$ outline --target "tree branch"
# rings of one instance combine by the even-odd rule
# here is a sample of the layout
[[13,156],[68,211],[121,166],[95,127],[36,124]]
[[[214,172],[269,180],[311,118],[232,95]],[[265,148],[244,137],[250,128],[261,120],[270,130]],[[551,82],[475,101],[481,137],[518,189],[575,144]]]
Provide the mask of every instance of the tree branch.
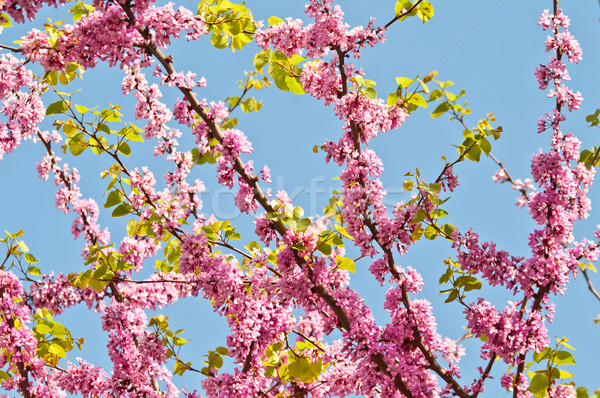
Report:
[[587,270],[588,269],[582,269],[582,274],[583,274],[588,286],[588,288],[593,295],[600,301],[600,294],[595,288],[589,277]]
[[22,49],[5,45],[4,44],[0,44],[0,48],[8,50],[15,53],[19,53],[22,52]]

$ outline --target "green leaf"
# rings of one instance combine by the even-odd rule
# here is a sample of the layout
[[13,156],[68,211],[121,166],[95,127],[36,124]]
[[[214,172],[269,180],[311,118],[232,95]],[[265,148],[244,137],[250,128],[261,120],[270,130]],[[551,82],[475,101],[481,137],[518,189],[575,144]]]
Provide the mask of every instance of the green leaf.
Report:
[[113,210],[112,215],[113,218],[116,218],[130,214],[130,207],[127,203],[122,203],[122,204],[118,206]]
[[174,373],[181,376],[182,375],[183,375],[188,368],[184,363],[178,360],[177,360],[174,365]]
[[422,209],[418,209],[414,216],[413,215],[412,224],[414,224],[418,223],[422,221],[427,217],[427,213],[426,211]]
[[267,64],[268,64],[272,53],[271,50],[262,50],[254,56],[254,66],[257,72],[262,73],[262,68]]
[[28,252],[29,250],[28,246],[26,245],[24,241],[19,241],[17,240],[16,242],[20,250],[24,253]]
[[300,357],[293,360],[290,357],[290,361],[288,367],[289,374],[294,378],[299,379],[303,377],[306,373],[310,372],[310,362],[305,358]]
[[25,256],[24,255],[26,261],[30,264],[34,264],[40,261],[36,259],[33,254],[29,253],[26,253]]
[[127,142],[121,142],[118,147],[118,151],[124,155],[128,157],[130,156],[131,152],[130,146],[129,146]]
[[[46,323],[39,323],[35,326],[34,330],[38,333],[40,334],[44,334],[51,333],[49,332],[53,329]],[[48,322],[44,320],[43,320],[42,322]]]
[[572,365],[576,364],[576,363],[572,354],[568,352],[564,351],[559,351],[556,355],[551,358],[551,362],[556,365]]
[[51,115],[58,114],[62,114],[66,112],[69,108],[69,102],[62,100],[60,100],[49,105],[46,110],[46,116]]
[[104,208],[109,208],[122,203],[125,196],[122,192],[118,190],[115,190],[110,192],[104,205]]
[[137,223],[135,219],[130,219],[132,220],[129,220],[126,227],[126,231],[128,235],[129,236],[131,237],[136,232],[137,228]]
[[52,343],[48,348],[48,351],[53,354],[58,356],[59,357],[66,358],[66,353],[63,347],[56,343]]
[[549,385],[547,376],[542,374],[535,374],[530,383],[529,391],[533,393],[536,398],[540,398],[545,396]]
[[251,252],[255,250],[261,250],[261,246],[258,242],[254,241],[250,241],[247,246],[248,250],[249,251]]
[[344,237],[351,240],[354,240],[348,233],[346,229],[343,227],[339,225],[335,225],[335,229]]
[[431,117],[436,118],[442,115],[451,109],[451,105],[447,102],[442,102],[444,103],[439,104],[436,108],[431,114]]
[[375,100],[377,97],[377,93],[375,89],[371,87],[367,87],[363,92],[366,98],[367,98],[371,100]]
[[445,303],[449,303],[454,301],[458,296],[458,291],[455,289],[453,289],[450,293],[448,297],[445,301]]
[[438,219],[447,216],[449,213],[446,211],[442,209],[435,209],[431,214],[432,219]]
[[219,33],[214,33],[211,38],[211,43],[215,48],[222,49],[227,47],[229,41],[228,37]]
[[140,133],[133,128],[131,127],[127,127],[122,129],[121,130],[121,131],[125,130],[123,135],[125,139],[130,140],[128,141],[144,142],[144,140]]
[[281,18],[274,16],[272,16],[268,18],[268,22],[270,26],[276,25],[284,22]]
[[481,149],[486,155],[487,156],[489,156],[490,153],[492,148],[490,142],[485,138],[481,138],[479,141],[479,146]]
[[433,240],[436,239],[439,234],[435,227],[431,225],[430,225],[426,227],[424,232],[425,238],[429,240]]
[[326,256],[332,255],[331,254],[332,250],[331,245],[322,243],[317,246],[317,250],[318,250]]
[[390,93],[387,98],[387,105],[389,106],[393,106],[397,104],[399,99],[398,94],[394,92],[395,93]]
[[548,347],[541,352],[536,352],[533,354],[533,358],[536,363],[540,363],[543,360],[547,358],[548,358],[550,351],[550,347]]
[[85,142],[76,140],[78,141],[73,140],[69,145],[69,149],[72,155],[77,156],[78,156],[82,153],[87,149],[89,145]]
[[482,282],[478,280],[474,277],[468,277],[464,285],[465,289],[465,293],[466,292],[473,290],[480,290],[482,286]]
[[443,96],[443,91],[439,89],[434,89],[436,90],[431,91],[428,102],[430,102],[434,101]]
[[295,65],[297,65],[307,59],[297,54],[293,54],[291,58],[289,60],[290,64]]
[[[396,77],[395,79],[398,85],[399,86],[405,88],[411,85],[414,81],[414,79],[410,79],[405,77]],[[409,5],[408,7],[410,8],[410,1],[408,1]],[[397,4],[401,2],[399,0]]]
[[27,272],[28,273],[32,275],[39,276],[41,276],[41,270],[37,267],[32,265],[28,267]]
[[424,24],[426,22],[433,18],[434,13],[434,9],[430,2],[426,1],[422,1],[417,12],[417,14],[422,20]]
[[481,153],[482,152],[479,146],[475,145],[468,150],[468,151],[465,156],[468,159],[473,161],[478,162],[480,161]]
[[5,12],[1,12],[3,13],[0,13],[0,27],[4,28],[13,26],[9,16]]
[[286,85],[292,93],[299,95],[305,94],[305,91],[303,87],[298,78],[288,75],[286,75],[285,80]]
[[398,15],[402,15],[402,11],[403,9],[408,10],[411,8],[411,4],[412,5],[410,0],[398,0],[395,5],[395,14]]
[[600,114],[600,109],[596,109],[595,113],[589,115],[585,117],[586,122],[590,123],[589,127],[597,126],[600,122],[599,118]]
[[575,376],[575,374],[572,374],[563,370],[560,370],[559,368],[559,377],[560,379],[564,379],[571,378]]
[[268,71],[269,75],[274,79],[276,85],[280,90],[285,91],[289,91],[289,87],[287,86],[286,79],[289,75],[288,71],[282,66],[290,64],[286,56],[278,51],[271,55]]
[[447,268],[445,272],[440,278],[439,280],[439,284],[447,283],[449,281],[453,274],[453,270],[451,268]]
[[416,93],[412,95],[409,101],[409,103],[419,106],[424,107],[422,108],[427,108],[428,105],[426,100],[423,97],[423,96],[417,93]]
[[78,113],[84,114],[92,110],[97,108],[97,106],[91,109],[88,108],[82,105],[76,105],[78,104],[74,105]]
[[347,258],[337,255],[336,258],[336,262],[340,269],[346,270],[350,272],[355,273],[356,271],[356,267],[354,261],[351,259]]

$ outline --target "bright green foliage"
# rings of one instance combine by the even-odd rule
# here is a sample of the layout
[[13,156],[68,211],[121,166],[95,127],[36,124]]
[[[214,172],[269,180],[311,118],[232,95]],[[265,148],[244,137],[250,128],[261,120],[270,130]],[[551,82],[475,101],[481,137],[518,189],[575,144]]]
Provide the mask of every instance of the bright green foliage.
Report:
[[73,62],[71,62],[64,72],[57,71],[49,72],[44,76],[49,85],[55,86],[59,83],[63,85],[66,85],[78,78],[81,80],[83,79],[84,68],[77,64]]
[[[56,120],[53,124],[57,131],[62,130],[67,137],[62,147],[64,153],[69,150],[72,155],[77,156],[81,155],[86,149],[90,148],[94,154],[99,155],[105,152],[119,153],[128,157],[131,153],[131,148],[128,141],[144,142],[140,132],[144,131],[133,124],[126,124],[118,130],[114,130],[109,127],[108,123],[120,122],[123,115],[120,111],[120,105],[111,105],[107,108],[96,110],[97,106],[90,109],[83,105],[72,103],[73,93],[58,92],[53,86],[54,91],[61,99],[49,105],[46,111],[46,116],[66,114],[69,118],[65,120]],[[109,143],[107,136],[114,135],[116,143]],[[90,115],[96,115],[92,121],[86,121],[86,117]]]
[[339,255],[337,256],[336,257],[336,263],[339,268],[354,273],[356,272],[356,266],[353,260]]
[[600,123],[599,117],[600,115],[600,109],[596,109],[595,113],[586,116],[586,122],[590,123],[590,127],[598,126]]
[[256,29],[251,11],[245,7],[244,3],[238,4],[233,3],[227,0],[201,0],[198,6],[198,15],[202,16],[209,30],[212,34],[211,39],[211,44],[215,47],[221,49],[229,47],[234,51],[242,48],[253,40],[253,35]]
[[[261,68],[257,68],[257,71],[244,71],[245,79],[237,81],[238,87],[242,89],[242,93],[238,96],[227,97],[225,102],[229,104],[228,108],[230,115],[239,106],[243,112],[247,113],[258,112],[262,107],[262,101],[258,100],[254,97],[247,97],[247,94],[252,90],[261,90],[270,86],[271,82],[267,76],[259,77],[259,75],[263,73]],[[223,129],[233,128],[237,126],[238,122],[237,118],[234,117],[225,119],[220,126]],[[212,155],[207,151],[200,159],[203,157],[208,157],[204,162],[215,163],[217,155]],[[196,152],[198,153],[194,155],[195,158],[199,156],[199,151],[195,147]]]
[[428,101],[423,97],[431,91],[427,85],[435,76],[437,72],[433,72],[422,79],[417,76],[413,79],[402,77],[396,77],[396,81],[398,85],[396,91],[389,94],[387,98],[387,105],[392,106],[398,104],[407,110],[409,114],[416,110],[419,107],[428,108]]
[[[491,112],[485,119],[479,121],[476,128],[463,131],[464,140],[462,144],[456,145],[459,155],[460,161],[464,158],[472,161],[479,162],[482,153],[489,157],[492,148],[490,142],[487,137],[492,137],[496,140],[499,139],[503,130],[501,126],[495,128],[489,123],[496,120]],[[446,89],[455,84],[450,81],[441,81],[435,80],[439,88],[431,91],[428,102],[442,100],[431,114],[434,119],[446,113],[450,113],[449,120],[457,120],[464,125],[464,117],[471,113],[466,101],[461,105],[456,101],[466,94],[462,89],[458,95],[456,95]]]
[[[315,381],[328,365],[324,364],[320,356],[320,347],[307,340],[301,341],[297,341],[295,346],[291,347],[286,339],[287,350],[284,349],[283,343],[279,342],[267,348],[264,363],[266,369],[265,373],[268,377],[272,377],[276,371],[281,380],[292,381],[297,380],[305,383],[309,383]],[[287,357],[287,364],[282,360]]]
[[429,1],[409,0],[398,0],[395,5],[395,13],[399,18],[399,20],[403,20],[409,17],[417,15],[422,21],[424,23],[428,21],[432,18],[434,14],[434,10],[432,5]]
[[95,11],[95,8],[92,6],[87,4],[80,0],[78,0],[75,6],[72,7],[69,11],[72,15],[73,21],[76,21],[84,17],[85,17],[91,12]]
[[12,25],[12,23],[8,14],[4,12],[3,12],[1,13],[0,14],[0,27],[4,28],[11,27]]
[[357,75],[349,80],[355,83],[357,88],[358,88],[359,92],[369,99],[373,100],[377,98],[377,91],[372,87],[376,86],[376,82],[369,79],[364,79],[361,75]]
[[166,273],[175,270],[175,272],[179,272],[179,263],[181,252],[181,248],[179,239],[169,237],[163,237],[163,241],[167,241],[163,250],[163,256],[164,260],[156,260],[155,268],[160,272],[164,272]]
[[483,284],[475,277],[460,269],[460,264],[453,261],[450,258],[443,263],[447,266],[445,273],[440,277],[439,284],[449,283],[453,284],[451,288],[440,291],[440,294],[449,294],[445,301],[447,304],[456,300],[460,303],[464,304],[463,300],[466,298],[465,293],[474,290],[480,290]]
[[578,387],[576,391],[577,393],[577,398],[600,398],[600,389],[594,391],[592,395],[591,396],[589,392],[588,394],[588,388],[586,387]]
[[[529,387],[529,391],[534,394],[535,398],[542,398],[548,395],[548,389],[553,387],[557,384],[563,384],[559,381],[574,377],[574,375],[562,369],[559,369],[559,366],[566,365],[575,365],[576,363],[572,354],[564,349],[575,350],[568,342],[569,341],[565,336],[561,339],[557,339],[554,350],[548,347],[542,352],[535,352],[533,355],[533,362],[529,362],[525,367],[528,369],[535,364],[539,364],[545,361],[545,368],[535,371],[528,370],[528,375],[531,381]],[[586,393],[587,389],[584,389],[581,393]],[[580,393],[578,389],[578,398]]]
[[[5,231],[6,237],[0,239],[0,243],[4,243],[6,246],[6,250],[5,255],[0,264],[0,269],[4,270],[18,267],[22,273],[28,277],[30,276],[40,276],[41,272],[39,268],[34,265],[40,261],[30,252],[28,247],[24,241],[17,239],[25,235],[22,229],[17,232],[13,233]],[[8,262],[11,257],[13,258],[10,262]]]
[[426,239],[433,240],[440,236],[450,239],[451,234],[455,227],[453,224],[438,224],[438,220],[449,215],[447,211],[438,207],[443,204],[451,198],[440,199],[439,194],[442,187],[442,183],[435,183],[427,184],[419,181],[420,174],[417,168],[415,174],[405,172],[405,176],[412,176],[414,180],[406,180],[403,184],[403,188],[409,192],[416,188],[416,196],[402,205],[403,207],[415,204],[421,205],[425,200],[431,203],[435,207],[430,211],[426,209],[429,207],[422,207],[417,210],[411,221],[412,224],[417,224],[413,232],[412,237],[413,241],[417,241],[424,235]]
[[[268,72],[278,88],[283,91],[290,91],[296,94],[300,95],[305,93],[302,85],[299,80],[302,68],[298,65],[306,59],[295,54],[290,58],[278,51],[266,50],[261,50],[255,57],[254,64],[257,72],[262,73],[262,68],[268,64]],[[265,61],[268,56],[268,62]]]
[[36,354],[43,359],[49,365],[56,366],[61,358],[66,358],[66,352],[71,351],[76,343],[80,351],[84,341],[82,337],[74,341],[68,329],[58,322],[53,320],[51,311],[44,308],[38,309],[33,317],[33,323],[32,328],[35,338],[39,341],[36,350]]
[[229,219],[224,221],[216,221],[212,224],[207,224],[202,227],[204,234],[209,240],[216,241],[220,241],[226,244],[230,239],[237,240],[241,239],[241,235],[236,231],[236,227],[231,225]]
[[[173,332],[169,327],[168,321],[169,317],[161,314],[150,319],[149,322],[148,327],[153,329],[154,334],[161,339],[164,346],[167,350],[167,358],[175,358],[174,373],[179,375],[183,375],[183,373],[191,368],[191,362],[184,363],[179,357],[180,347],[190,341],[178,336],[184,332],[185,332],[185,329],[180,329]],[[221,366],[222,364],[222,358],[221,360]]]
[[584,163],[586,167],[591,167],[592,165],[596,166],[600,166],[600,156],[598,155],[599,151],[598,147],[593,146],[592,150],[583,150],[580,154],[579,162],[580,162]]

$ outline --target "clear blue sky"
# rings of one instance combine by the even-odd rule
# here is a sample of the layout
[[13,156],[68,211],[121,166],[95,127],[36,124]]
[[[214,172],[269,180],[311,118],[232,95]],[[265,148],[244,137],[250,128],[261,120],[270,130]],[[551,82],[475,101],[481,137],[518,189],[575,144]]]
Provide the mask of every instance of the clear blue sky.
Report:
[[[552,8],[551,0],[521,1],[486,0],[465,2],[433,2],[436,16],[424,26],[417,17],[391,26],[384,45],[364,51],[360,65],[368,78],[375,80],[382,96],[395,89],[395,76],[415,77],[436,69],[439,79],[455,81],[456,92],[465,89],[473,114],[467,121],[471,125],[491,111],[505,130],[502,139],[493,143],[493,153],[503,161],[514,178],[528,178],[531,155],[547,145],[548,135],[536,134],[536,119],[554,106],[537,87],[533,72],[536,66],[547,61],[544,45],[546,35],[536,23],[543,8]],[[275,87],[256,93],[265,106],[258,114],[240,116],[240,127],[253,143],[255,166],[270,165],[275,189],[284,188],[297,195],[294,201],[312,215],[328,202],[326,192],[338,186],[332,178],[339,174],[339,168],[324,163],[322,154],[313,154],[311,148],[340,135],[340,123],[331,111],[312,98],[279,92]],[[0,228],[13,232],[22,228],[30,249],[41,261],[41,271],[77,272],[83,269],[80,254],[83,241],[74,241],[69,231],[72,218],[53,208],[55,186],[36,177],[35,164],[42,156],[42,147],[27,143],[0,162],[0,179],[3,189],[0,198]],[[486,157],[479,163],[465,163],[456,168],[461,186],[446,206],[453,223],[464,231],[471,227],[485,240],[493,240],[516,255],[528,256],[527,236],[533,227],[526,210],[514,207],[517,196],[507,185],[495,185],[490,178],[498,168]],[[455,157],[453,145],[461,142],[461,127],[443,117],[432,119],[426,110],[416,111],[401,129],[379,137],[372,145],[385,163],[384,183],[391,193],[390,202],[408,199],[401,191],[404,173],[418,167],[426,179],[433,180],[443,166],[440,156]],[[586,127],[585,116],[600,106],[600,95],[597,73],[600,68],[600,7],[596,1],[562,1],[561,6],[572,21],[571,33],[580,41],[585,57],[579,65],[567,65],[572,78],[568,86],[584,95],[581,110],[570,113],[564,127],[584,141],[584,149],[600,143],[600,131]],[[570,284],[566,296],[557,299],[557,313],[550,335],[567,336],[575,348],[578,365],[566,370],[578,374],[574,380],[592,390],[599,387],[596,359],[600,356],[599,329],[592,321],[600,311],[600,304],[587,290],[582,277]],[[243,71],[252,69],[253,44],[236,53],[212,48],[206,39],[198,43],[178,42],[173,51],[176,68],[189,69],[207,78],[208,87],[200,94],[213,101],[238,93],[235,82],[243,77]],[[455,339],[462,335],[465,322],[458,305],[444,305],[437,280],[443,272],[443,260],[455,254],[444,241],[418,243],[399,263],[417,268],[423,274],[426,284],[423,295],[433,302],[441,333]],[[224,343],[223,320],[215,316],[205,302],[189,299],[163,311],[194,340],[184,347],[184,357],[199,367],[206,351]],[[101,67],[86,72],[84,84],[75,101],[90,107],[118,103],[127,109],[133,101],[120,95],[120,72]],[[79,306],[58,319],[69,327],[74,337],[85,336],[86,343],[82,357],[106,366],[104,334],[100,330],[99,317]],[[340,1],[350,25],[365,25],[372,15],[380,25],[393,18],[394,1]],[[76,162],[65,154],[65,160],[81,169],[83,196],[96,198],[101,206],[105,183],[97,175],[108,166],[88,152]],[[233,198],[216,185],[213,167],[202,167],[194,172],[210,189],[203,197],[205,213],[234,214]],[[351,284],[363,294],[382,324],[388,318],[381,306],[385,293],[368,273],[369,262],[361,261]],[[246,5],[254,11],[255,19],[266,20],[272,15],[304,18],[303,1],[249,0]],[[482,365],[475,342],[467,342],[467,356],[463,361],[463,384],[468,384],[476,367]],[[166,170],[149,155],[152,149],[136,146],[127,166],[158,165],[157,178]],[[100,223],[111,227],[113,241],[118,241],[125,232],[120,222],[112,220],[109,211],[101,215]],[[592,211],[591,217],[580,225],[575,237],[590,236],[600,216]],[[233,222],[240,226],[244,241],[253,240],[250,219],[238,216]],[[499,307],[509,298],[501,290],[485,290],[485,296]],[[7,44],[24,33],[19,27],[7,29],[0,37],[0,43]],[[180,387],[199,388],[199,379],[191,373],[176,381]],[[495,380],[483,396],[506,396]],[[164,89],[166,103],[172,104],[178,93]],[[599,202],[598,187],[592,187],[592,199]],[[47,14],[54,19],[63,19],[52,9]],[[195,3],[181,2],[184,6],[195,9]],[[191,146],[190,137],[181,141]],[[600,276],[593,276],[600,287]]]

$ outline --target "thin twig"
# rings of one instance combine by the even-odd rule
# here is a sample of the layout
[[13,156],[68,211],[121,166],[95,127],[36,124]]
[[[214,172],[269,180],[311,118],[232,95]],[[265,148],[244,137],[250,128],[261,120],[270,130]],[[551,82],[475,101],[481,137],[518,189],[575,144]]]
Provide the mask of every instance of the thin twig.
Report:
[[583,274],[588,286],[588,288],[593,295],[600,301],[600,294],[595,288],[589,277],[587,270],[588,269],[582,269],[582,274]]
[[5,45],[4,44],[0,44],[0,48],[8,50],[13,52],[18,53],[22,52],[22,49]]

